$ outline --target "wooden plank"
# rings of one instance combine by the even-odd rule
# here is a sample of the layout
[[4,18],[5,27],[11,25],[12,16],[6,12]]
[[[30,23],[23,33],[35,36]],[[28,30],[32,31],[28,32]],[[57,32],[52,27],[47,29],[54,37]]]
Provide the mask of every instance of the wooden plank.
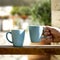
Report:
[[38,54],[48,54],[52,55],[50,54],[55,55],[55,54],[58,55],[60,54],[60,46],[29,46],[19,47],[7,46],[0,46],[0,54],[35,54],[33,55]]

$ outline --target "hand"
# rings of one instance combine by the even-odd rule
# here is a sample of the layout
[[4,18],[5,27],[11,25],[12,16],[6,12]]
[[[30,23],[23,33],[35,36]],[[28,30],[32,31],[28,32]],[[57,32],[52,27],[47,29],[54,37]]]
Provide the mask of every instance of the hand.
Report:
[[43,37],[40,43],[42,45],[50,45],[50,44],[53,40],[53,35],[51,33],[50,29],[48,27],[44,27],[43,32]]
[[53,37],[54,42],[60,42],[60,32],[57,30],[53,28],[48,27],[49,31],[50,29],[51,34]]

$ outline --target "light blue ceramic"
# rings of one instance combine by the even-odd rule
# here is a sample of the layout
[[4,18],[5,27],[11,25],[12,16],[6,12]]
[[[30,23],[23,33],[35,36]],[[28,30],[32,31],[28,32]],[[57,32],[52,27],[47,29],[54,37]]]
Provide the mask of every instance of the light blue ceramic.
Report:
[[[6,33],[6,39],[11,43],[13,43],[13,46],[23,46],[24,39],[25,33],[25,31],[23,30],[11,30],[13,31],[9,32]],[[12,36],[12,40],[13,41],[9,40],[8,35],[10,33]]]
[[29,31],[31,42],[40,42],[41,40],[43,29],[43,27],[41,26],[29,26]]

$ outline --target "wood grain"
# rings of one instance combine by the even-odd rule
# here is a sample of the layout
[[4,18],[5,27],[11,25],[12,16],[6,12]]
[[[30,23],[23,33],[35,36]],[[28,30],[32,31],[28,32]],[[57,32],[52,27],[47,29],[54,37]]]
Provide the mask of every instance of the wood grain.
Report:
[[42,46],[29,46],[19,47],[7,46],[0,46],[0,54],[30,54],[28,55],[33,54],[35,55],[36,54],[46,54],[55,55],[53,54],[59,55],[60,53],[60,46],[49,46],[51,45],[47,46],[49,45],[45,46],[46,45]]

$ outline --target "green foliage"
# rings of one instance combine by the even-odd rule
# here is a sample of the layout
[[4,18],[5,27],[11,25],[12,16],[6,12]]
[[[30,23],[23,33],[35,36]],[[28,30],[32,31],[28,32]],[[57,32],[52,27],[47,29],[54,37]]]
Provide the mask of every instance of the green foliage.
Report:
[[18,7],[20,6],[16,7],[17,6],[13,7],[13,8],[11,12],[12,15],[18,14],[19,15],[31,15],[33,18],[33,22],[37,22],[37,20],[40,24],[43,23],[45,25],[51,25],[51,4],[50,0],[49,1],[45,1],[41,3],[42,2],[39,2],[34,5],[33,4],[33,8],[31,8],[27,6],[22,6]]
[[18,7],[14,6],[11,11],[11,13],[12,15],[19,14],[19,8],[21,7]]
[[40,23],[43,22],[45,26],[46,25],[51,25],[51,5],[49,1],[47,2],[48,1],[41,3],[39,5],[39,3],[34,6],[36,7],[33,7],[32,12],[32,14],[34,18],[39,20]]
[[19,12],[21,15],[30,15],[31,13],[30,8],[28,7],[20,7]]
[[18,14],[19,15],[30,15],[31,13],[30,8],[26,6],[22,6],[24,7],[13,7],[12,11],[11,12],[12,15]]

